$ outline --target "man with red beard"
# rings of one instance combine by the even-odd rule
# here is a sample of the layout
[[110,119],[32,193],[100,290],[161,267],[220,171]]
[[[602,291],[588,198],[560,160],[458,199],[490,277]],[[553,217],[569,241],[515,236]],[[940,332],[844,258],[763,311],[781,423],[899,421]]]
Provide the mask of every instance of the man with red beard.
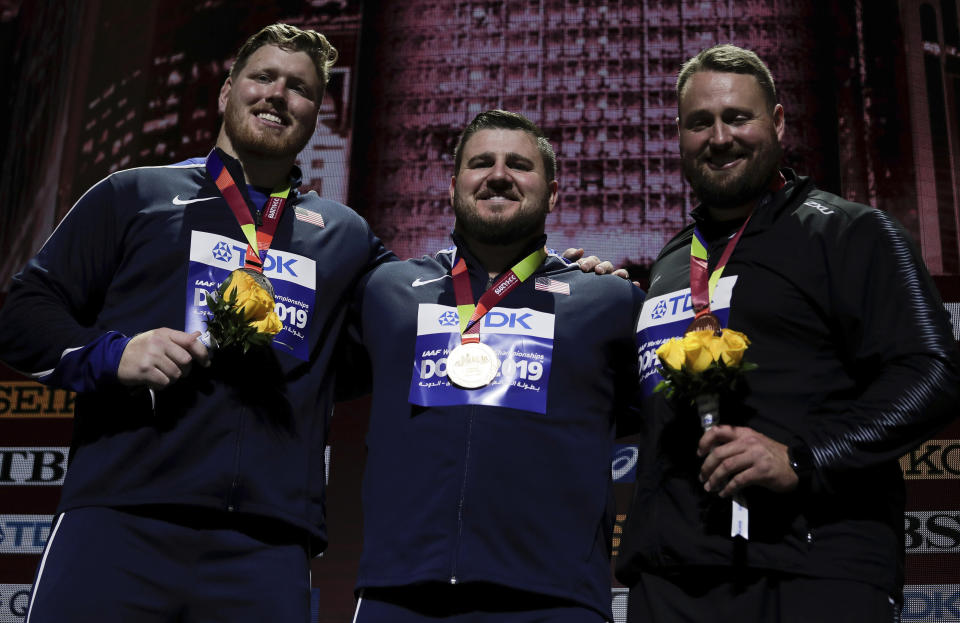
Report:
[[[651,286],[638,323],[643,411],[636,492],[618,559],[617,577],[629,587],[629,622],[763,621],[768,622],[894,621],[902,598],[904,491],[898,460],[948,421],[960,394],[957,351],[946,312],[916,250],[899,225],[884,213],[817,189],[811,180],[779,166],[786,119],[768,69],[754,53],[728,44],[706,49],[683,65],[677,81],[679,146],[683,170],[700,203],[691,224],[666,245],[651,270]],[[668,339],[694,329],[718,330],[723,326],[743,332],[751,342],[744,358],[757,365],[734,390],[720,394],[719,424],[702,428],[690,396],[667,397],[652,391],[661,378],[653,351]]]
[[[94,186],[79,200],[35,258],[16,276],[0,317],[0,358],[42,382],[76,391],[75,434],[60,506],[35,579],[27,620],[33,623],[68,621],[307,621],[309,614],[309,559],[325,547],[324,506],[326,430],[333,400],[331,362],[344,317],[344,301],[362,274],[389,257],[362,218],[345,206],[296,189],[302,177],[294,162],[314,131],[321,100],[337,52],[321,34],[277,23],[255,34],[242,47],[218,97],[224,120],[214,149],[207,156],[172,165],[116,172]],[[270,279],[283,325],[272,346],[211,353],[200,340],[207,312],[205,295],[240,267]]]
[[466,127],[455,150],[449,194],[455,215],[452,247],[423,258],[378,266],[359,290],[359,328],[372,365],[373,394],[363,489],[364,543],[357,584],[359,600],[354,623],[586,623],[612,620],[609,561],[614,514],[610,463],[617,417],[625,415],[636,384],[635,320],[642,298],[641,290],[618,278],[585,275],[545,248],[545,219],[557,201],[556,156],[542,131],[522,115],[494,109],[480,114]]

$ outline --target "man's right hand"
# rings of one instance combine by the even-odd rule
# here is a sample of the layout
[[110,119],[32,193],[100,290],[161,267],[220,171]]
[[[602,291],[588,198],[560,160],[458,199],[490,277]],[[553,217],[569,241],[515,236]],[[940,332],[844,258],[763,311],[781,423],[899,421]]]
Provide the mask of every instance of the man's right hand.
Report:
[[205,367],[209,365],[209,354],[207,349],[198,339],[200,332],[187,333],[167,328],[160,328],[138,334],[129,341],[121,357],[117,373],[118,379],[122,384],[130,386],[144,385],[152,389],[163,389],[189,372],[194,361]]

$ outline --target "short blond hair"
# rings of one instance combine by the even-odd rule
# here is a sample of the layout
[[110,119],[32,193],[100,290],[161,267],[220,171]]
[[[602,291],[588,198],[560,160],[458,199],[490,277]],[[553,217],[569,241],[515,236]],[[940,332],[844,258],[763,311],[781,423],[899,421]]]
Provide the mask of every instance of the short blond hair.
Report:
[[311,30],[305,30],[283,23],[276,23],[262,29],[247,39],[238,52],[230,73],[231,79],[235,79],[255,51],[265,45],[274,45],[286,51],[304,52],[312,59],[321,82],[321,86],[324,90],[329,80],[329,72],[338,57],[338,52],[321,33]]

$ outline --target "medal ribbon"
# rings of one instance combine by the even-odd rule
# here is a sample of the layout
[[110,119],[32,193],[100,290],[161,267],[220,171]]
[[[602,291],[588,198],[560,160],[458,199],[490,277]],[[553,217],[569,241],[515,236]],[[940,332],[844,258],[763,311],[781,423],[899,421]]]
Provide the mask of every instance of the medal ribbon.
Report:
[[[710,312],[710,303],[716,286],[741,236],[755,211],[748,216],[737,232],[728,242],[714,271],[708,276],[708,265],[707,242],[699,228],[695,227],[691,247],[690,270],[691,298],[696,317]],[[782,173],[779,173],[769,187],[771,193],[777,192],[785,185],[786,181]],[[767,195],[759,205],[763,205],[771,197]]]
[[714,271],[708,276],[708,258],[706,241],[699,227],[695,228],[690,250],[690,278],[691,294],[694,312],[697,316],[710,311],[710,304],[715,288],[730,257],[750,219],[751,214],[744,222],[733,237],[728,242]]
[[272,241],[291,189],[289,182],[276,186],[258,215],[258,223],[254,223],[250,210],[235,181],[215,149],[206,158],[206,169],[230,207],[248,242],[244,266],[258,272],[262,272],[264,262]]
[[461,256],[451,271],[458,314],[460,320],[461,340],[462,344],[479,342],[480,320],[488,311],[494,307],[514,289],[531,276],[544,260],[547,254],[545,248],[540,248],[524,258],[498,279],[481,297],[475,306],[465,260]]

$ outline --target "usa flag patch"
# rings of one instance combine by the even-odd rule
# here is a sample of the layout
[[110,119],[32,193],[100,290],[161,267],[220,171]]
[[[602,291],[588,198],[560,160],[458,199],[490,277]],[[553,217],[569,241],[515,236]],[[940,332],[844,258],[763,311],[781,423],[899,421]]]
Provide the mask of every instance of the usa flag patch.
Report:
[[535,280],[535,290],[544,291],[567,295],[570,295],[570,287],[568,283],[545,277],[537,277]]
[[326,226],[325,225],[322,215],[320,213],[311,211],[301,207],[295,207],[294,209],[295,215],[298,220],[306,222],[322,228]]

